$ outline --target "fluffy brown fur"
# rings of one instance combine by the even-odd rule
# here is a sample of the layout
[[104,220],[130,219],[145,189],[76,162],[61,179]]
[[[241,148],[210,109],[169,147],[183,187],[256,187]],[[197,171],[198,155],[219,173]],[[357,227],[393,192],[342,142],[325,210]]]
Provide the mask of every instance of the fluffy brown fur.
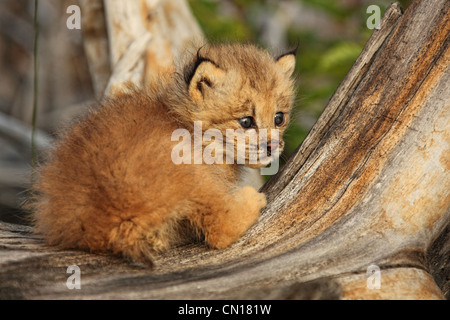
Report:
[[[293,98],[293,81],[291,77],[295,63],[295,56],[289,53],[276,59],[252,45],[205,45],[171,76],[153,89],[138,91],[115,98],[105,99],[102,104],[69,130],[59,141],[45,165],[41,167],[32,202],[37,232],[44,235],[49,244],[65,248],[77,248],[97,252],[111,252],[151,266],[153,253],[166,249],[179,239],[179,223],[187,220],[212,248],[227,248],[258,220],[260,211],[266,204],[265,196],[249,186],[239,187],[240,164],[173,164],[170,151],[180,142],[170,140],[175,129],[184,128],[193,132],[193,121],[202,121],[203,129],[216,128],[225,135],[226,129],[243,129],[239,120],[250,115],[255,123],[249,130],[258,133],[261,128],[271,129],[276,128],[283,132],[288,122]],[[274,117],[277,112],[284,113],[285,121],[279,126],[274,125]],[[277,145],[282,151],[283,143],[281,138]],[[261,167],[262,163],[252,164],[248,166]]]

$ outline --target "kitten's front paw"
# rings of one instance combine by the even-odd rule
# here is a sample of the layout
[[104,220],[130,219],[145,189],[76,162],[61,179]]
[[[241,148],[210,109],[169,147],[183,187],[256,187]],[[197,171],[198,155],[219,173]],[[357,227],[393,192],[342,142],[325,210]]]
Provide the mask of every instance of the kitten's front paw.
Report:
[[249,210],[250,211],[257,211],[259,216],[259,211],[267,205],[266,196],[262,193],[258,192],[257,190],[250,186],[245,186],[241,188],[236,192],[241,196],[242,201],[246,204],[246,206]]
[[264,194],[259,192],[250,186],[244,186],[236,191],[233,197],[233,201],[227,204],[229,207],[226,219],[221,220],[221,223],[217,231],[209,232],[207,237],[207,241],[212,248],[222,249],[226,248],[239,239],[250,227],[256,223],[260,215],[260,211],[266,204],[266,198]]
[[267,204],[266,198],[264,194],[259,192],[251,186],[244,186],[237,191],[237,195],[239,196],[239,201],[238,199],[241,215],[240,213],[241,225],[244,227],[245,231],[253,225],[259,218],[261,209]]

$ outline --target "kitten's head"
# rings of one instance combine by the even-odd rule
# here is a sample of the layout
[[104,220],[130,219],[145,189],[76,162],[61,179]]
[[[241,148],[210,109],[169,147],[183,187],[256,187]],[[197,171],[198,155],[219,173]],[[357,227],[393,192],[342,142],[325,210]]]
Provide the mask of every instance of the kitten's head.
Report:
[[[230,147],[234,149],[233,155],[235,162],[256,168],[265,166],[280,154],[284,147],[283,134],[289,121],[294,97],[294,81],[292,77],[295,66],[295,50],[274,58],[268,53],[252,45],[223,44],[221,45],[209,45],[201,47],[190,62],[185,65],[177,75],[178,88],[182,88],[183,95],[178,97],[185,101],[174,110],[181,123],[188,129],[192,131],[194,127],[194,121],[201,121],[202,130],[204,134],[203,145],[207,146],[213,141],[217,141],[218,132],[222,133],[224,154],[230,155]],[[208,134],[214,138],[208,140]],[[241,141],[245,141],[244,147]]]

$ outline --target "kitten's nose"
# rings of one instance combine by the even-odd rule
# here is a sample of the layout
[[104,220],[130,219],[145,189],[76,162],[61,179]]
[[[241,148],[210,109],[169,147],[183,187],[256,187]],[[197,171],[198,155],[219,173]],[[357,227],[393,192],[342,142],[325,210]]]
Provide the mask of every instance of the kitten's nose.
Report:
[[268,143],[266,147],[267,149],[267,155],[270,156],[272,155],[272,151],[278,150],[276,149],[280,146],[279,145],[278,141],[272,141],[274,140],[270,141],[270,143]]

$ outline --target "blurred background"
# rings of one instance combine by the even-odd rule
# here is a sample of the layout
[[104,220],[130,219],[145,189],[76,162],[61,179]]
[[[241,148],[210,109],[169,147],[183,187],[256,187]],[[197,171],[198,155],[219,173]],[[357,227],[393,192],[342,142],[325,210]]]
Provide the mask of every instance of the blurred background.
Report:
[[[282,0],[189,0],[188,2],[208,41],[239,41],[256,43],[276,54],[298,46],[296,73],[298,77],[298,92],[291,125],[285,136],[286,149],[282,159],[287,159],[304,139],[334,92],[358,56],[373,31],[366,26],[366,21],[371,14],[366,12],[368,5],[379,5],[382,15],[392,1],[386,0]],[[0,0],[0,221],[27,223],[26,214],[21,208],[31,181],[31,128],[33,109],[33,94],[34,0]],[[69,5],[77,4],[77,0],[39,0],[39,19],[38,84],[37,99],[38,103],[36,145],[38,150],[42,152],[49,146],[58,129],[85,111],[88,105],[95,99],[87,63],[84,52],[81,30],[70,30],[65,26],[68,15],[65,11]],[[401,0],[401,5],[405,10],[412,0]]]

